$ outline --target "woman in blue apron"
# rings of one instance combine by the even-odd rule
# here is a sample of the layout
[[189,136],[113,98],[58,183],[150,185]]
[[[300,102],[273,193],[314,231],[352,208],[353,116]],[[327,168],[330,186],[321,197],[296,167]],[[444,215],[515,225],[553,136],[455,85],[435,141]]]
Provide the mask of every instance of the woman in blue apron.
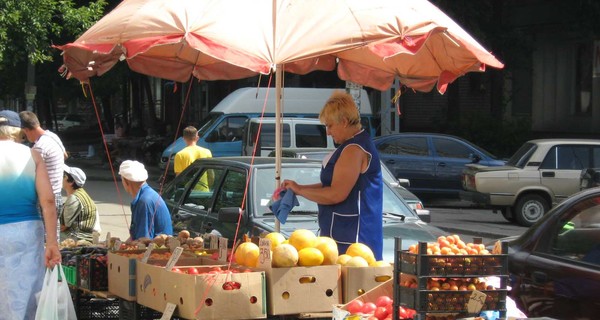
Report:
[[376,260],[381,260],[383,243],[382,218],[383,186],[379,156],[368,133],[363,129],[360,120],[360,114],[351,95],[341,91],[333,93],[321,111],[319,118],[326,126],[328,133],[339,147],[324,159],[320,178],[322,183],[310,185],[300,185],[291,180],[284,180],[283,186],[292,190],[295,194],[315,202],[319,205],[319,217],[320,235],[333,238],[337,243],[340,254],[345,252],[350,244],[358,242],[368,245],[375,255]]

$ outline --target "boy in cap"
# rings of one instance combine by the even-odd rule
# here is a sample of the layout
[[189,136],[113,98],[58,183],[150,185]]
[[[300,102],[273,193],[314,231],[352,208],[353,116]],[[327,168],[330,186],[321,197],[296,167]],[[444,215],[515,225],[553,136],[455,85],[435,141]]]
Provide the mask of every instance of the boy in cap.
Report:
[[99,217],[96,205],[89,195],[83,188],[86,181],[86,174],[79,168],[64,165],[63,186],[67,194],[67,197],[60,216],[60,220],[61,240],[68,238],[76,240],[86,240],[91,242],[93,239],[93,232],[101,233],[100,226]]
[[131,240],[136,240],[143,237],[151,239],[160,234],[173,235],[173,230],[171,217],[165,202],[156,191],[151,188],[146,182],[148,174],[143,164],[137,161],[127,160],[120,165],[119,171],[124,189],[134,198],[131,204],[131,219],[130,234]]

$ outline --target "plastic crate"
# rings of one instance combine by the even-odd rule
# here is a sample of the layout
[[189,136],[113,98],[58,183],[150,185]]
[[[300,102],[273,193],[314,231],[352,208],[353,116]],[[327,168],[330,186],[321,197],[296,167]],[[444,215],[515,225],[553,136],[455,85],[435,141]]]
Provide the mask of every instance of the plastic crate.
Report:
[[66,266],[62,266],[65,276],[65,278],[68,284],[75,286],[77,285],[77,267],[75,266]]
[[[456,312],[463,313],[467,312],[467,305],[471,296],[474,291],[460,291],[442,290],[438,291],[428,290],[419,290],[412,288],[401,286],[400,291],[402,298],[402,305],[409,308],[414,309],[418,312]],[[487,296],[482,310],[493,310],[506,311],[506,305],[507,290],[499,289],[497,290],[480,290],[480,292],[485,293]]]
[[84,297],[79,299],[78,304],[76,308],[78,320],[97,319],[104,319],[108,320],[115,319],[119,319],[119,299],[110,299],[94,298]]
[[[120,310],[119,311],[120,315],[120,319],[137,320],[159,320],[162,316],[162,312],[157,311],[139,304],[135,302],[123,300],[120,300],[119,305]],[[178,318],[172,316],[171,320],[177,320]]]
[[104,291],[108,290],[108,277],[107,258],[105,254],[92,254],[88,255],[79,256],[77,260],[77,266],[79,277],[79,287],[94,291]]
[[504,254],[498,255],[455,255],[457,256],[415,254],[405,251],[401,251],[399,260],[401,272],[409,274],[445,277],[481,276],[500,275],[504,275],[509,273],[505,268],[508,256]]

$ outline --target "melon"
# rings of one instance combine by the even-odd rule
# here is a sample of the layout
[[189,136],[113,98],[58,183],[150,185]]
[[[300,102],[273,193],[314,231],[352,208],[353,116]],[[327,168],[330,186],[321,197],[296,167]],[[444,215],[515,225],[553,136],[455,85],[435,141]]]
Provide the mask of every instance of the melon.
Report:
[[354,256],[356,257],[352,257],[346,262],[345,266],[350,267],[368,267],[369,265],[367,261],[363,258],[359,256]]
[[236,263],[242,265],[249,267],[256,267],[258,262],[259,254],[259,247],[255,243],[249,242],[243,242],[236,249],[234,254]]
[[305,248],[314,247],[316,244],[317,237],[312,231],[305,229],[297,229],[290,235],[289,239],[289,244],[293,245],[298,251],[299,251]]
[[374,263],[376,260],[372,251],[367,245],[360,243],[353,243],[347,248],[346,253],[347,254],[353,257],[359,256],[366,260],[368,264]]
[[297,265],[299,258],[298,252],[295,247],[289,244],[281,244],[274,248],[272,255],[272,267],[292,267]]
[[323,254],[324,258],[323,265],[330,265],[335,264],[338,258],[339,254],[337,244],[332,238],[323,236],[319,236],[317,239],[317,243],[316,248]]
[[322,264],[324,260],[324,257],[321,251],[316,248],[307,247],[303,249],[298,252],[299,259],[298,261],[298,265],[303,266],[318,266]]

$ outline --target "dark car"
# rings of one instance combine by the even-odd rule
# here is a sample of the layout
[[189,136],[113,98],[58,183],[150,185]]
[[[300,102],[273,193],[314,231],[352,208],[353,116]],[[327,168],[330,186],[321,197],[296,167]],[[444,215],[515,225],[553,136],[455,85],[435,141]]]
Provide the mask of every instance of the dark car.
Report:
[[490,153],[464,139],[451,135],[428,133],[399,133],[374,138],[374,142],[382,160],[396,178],[404,178],[410,181],[409,190],[423,199],[436,197],[447,198],[458,198],[459,192],[463,190],[461,176],[466,163],[477,163],[489,166],[499,166],[505,163]]
[[[268,207],[275,188],[275,157],[257,157],[252,161],[252,157],[222,157],[197,160],[166,186],[162,195],[171,211],[175,230],[187,230],[194,234],[215,233],[232,240],[245,234],[256,236],[262,233],[275,231],[276,218]],[[384,219],[384,260],[393,261],[394,237],[402,237],[406,247],[419,241],[433,242],[445,232],[420,220],[417,215],[388,184],[385,184],[383,205]],[[296,229],[308,229],[318,233],[318,211],[317,204],[302,197],[298,197],[299,205],[293,208],[285,224],[280,224],[280,232],[287,237]],[[281,180],[292,179],[301,184],[315,183],[319,181],[321,161],[291,158],[282,158]],[[247,184],[248,174],[250,178]]]
[[501,239],[509,241],[509,267],[512,288],[511,295],[517,303],[518,307],[530,317],[550,317],[558,319],[596,319],[600,313],[600,188],[592,188],[576,194],[561,203],[549,212],[523,234],[512,239]]

